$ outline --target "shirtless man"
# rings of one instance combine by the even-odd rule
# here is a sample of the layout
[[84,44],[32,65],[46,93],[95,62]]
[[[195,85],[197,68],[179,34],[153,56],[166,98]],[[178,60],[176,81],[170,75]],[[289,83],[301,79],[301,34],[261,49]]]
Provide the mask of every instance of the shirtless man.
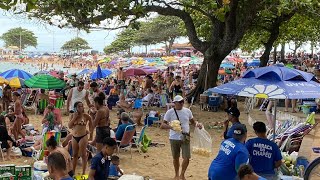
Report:
[[22,130],[21,127],[24,122],[24,117],[22,113],[22,110],[23,112],[20,96],[21,95],[17,92],[13,92],[13,94],[14,108],[15,120],[13,124],[12,131],[12,132],[14,136],[15,140],[18,140],[18,136],[21,135],[24,140],[25,136],[25,135]]
[[109,137],[110,137],[110,126],[109,111],[108,107],[106,107],[104,103],[105,97],[103,93],[100,93],[98,97],[95,97],[94,102],[95,102],[95,106],[97,110],[97,112],[94,120],[93,121],[93,125],[91,131],[93,131],[95,127],[96,129],[96,135],[95,139],[97,151],[100,152],[103,147],[103,142],[104,138]]
[[125,87],[125,75],[123,69],[123,67],[120,67],[118,72],[117,73],[117,80],[120,86],[120,88],[122,91]]
[[[94,105],[95,104],[94,99],[96,97],[98,97],[99,93],[103,93],[99,88],[97,83],[96,82],[92,82],[90,85],[90,89],[92,92],[92,93],[90,92],[89,98],[91,106],[89,110],[89,114],[93,120],[94,118],[95,120],[95,117],[97,110]],[[93,135],[93,131],[91,131],[90,137],[89,141],[92,141]]]

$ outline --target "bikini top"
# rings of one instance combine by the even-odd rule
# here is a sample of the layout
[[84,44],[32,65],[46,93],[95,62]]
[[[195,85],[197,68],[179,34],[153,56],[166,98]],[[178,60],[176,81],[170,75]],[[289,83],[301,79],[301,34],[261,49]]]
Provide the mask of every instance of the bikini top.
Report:
[[80,120],[82,121],[78,121],[73,124],[75,125],[86,126],[87,122],[83,119]]

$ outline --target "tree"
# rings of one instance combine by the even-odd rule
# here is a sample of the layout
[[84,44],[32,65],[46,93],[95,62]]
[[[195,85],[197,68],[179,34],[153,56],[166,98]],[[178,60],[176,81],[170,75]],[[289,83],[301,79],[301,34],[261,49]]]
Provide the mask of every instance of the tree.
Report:
[[4,42],[6,47],[12,46],[16,46],[20,48],[20,50],[22,50],[29,46],[36,47],[37,45],[37,38],[33,32],[23,28],[19,27],[20,28],[15,28],[11,29],[2,35],[1,38]]
[[88,42],[85,40],[79,37],[75,37],[77,38],[72,39],[69,41],[65,42],[63,46],[61,48],[62,50],[75,53],[79,53],[77,52],[81,50],[91,49],[91,47],[89,47]]
[[130,55],[131,49],[135,44],[135,42],[136,36],[135,38],[136,30],[131,28],[132,27],[129,27],[125,29],[118,34],[116,39],[109,45],[104,48],[104,52],[107,54],[115,53],[118,52],[122,51],[127,50]]
[[216,85],[216,81],[220,64],[223,60],[233,49],[237,48],[240,42],[247,31],[251,29],[255,19],[264,17],[259,16],[262,11],[275,7],[277,8],[279,14],[291,7],[297,5],[313,3],[318,4],[320,0],[294,0],[290,1],[278,0],[218,0],[214,1],[208,0],[174,0],[170,1],[160,0],[154,0],[146,1],[142,0],[132,1],[121,1],[111,0],[106,3],[102,0],[94,0],[90,1],[76,0],[72,1],[66,0],[50,0],[46,1],[38,1],[35,10],[31,11],[32,16],[50,21],[51,17],[58,15],[64,17],[64,22],[68,22],[67,25],[83,29],[97,28],[101,21],[105,20],[116,19],[125,23],[117,28],[124,27],[142,17],[148,16],[151,12],[155,12],[161,15],[168,16],[175,16],[181,19],[185,25],[186,33],[192,46],[204,55],[204,61],[201,67],[196,88],[187,96],[196,98],[203,90]]

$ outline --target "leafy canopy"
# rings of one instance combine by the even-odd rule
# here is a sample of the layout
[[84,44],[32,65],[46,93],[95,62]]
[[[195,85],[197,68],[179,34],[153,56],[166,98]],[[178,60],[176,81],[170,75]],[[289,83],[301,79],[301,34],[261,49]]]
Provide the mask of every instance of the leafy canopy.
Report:
[[23,28],[19,27],[20,28],[14,28],[7,31],[6,33],[2,34],[1,38],[4,42],[6,47],[13,46],[21,47],[22,50],[29,46],[36,47],[37,45],[37,38],[33,32]]
[[85,40],[79,37],[75,37],[77,38],[72,39],[69,41],[65,42],[63,46],[61,48],[62,50],[69,51],[77,52],[81,50],[91,49],[91,47],[89,47],[88,42]]

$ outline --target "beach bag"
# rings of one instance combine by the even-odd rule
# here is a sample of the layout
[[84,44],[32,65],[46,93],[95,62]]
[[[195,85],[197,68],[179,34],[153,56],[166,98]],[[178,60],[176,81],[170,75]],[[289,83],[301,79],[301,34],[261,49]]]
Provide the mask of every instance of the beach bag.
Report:
[[209,157],[211,155],[212,151],[212,140],[210,135],[204,128],[200,129],[196,127],[194,131],[194,136],[193,140],[192,149],[193,153],[198,154],[200,155]]

